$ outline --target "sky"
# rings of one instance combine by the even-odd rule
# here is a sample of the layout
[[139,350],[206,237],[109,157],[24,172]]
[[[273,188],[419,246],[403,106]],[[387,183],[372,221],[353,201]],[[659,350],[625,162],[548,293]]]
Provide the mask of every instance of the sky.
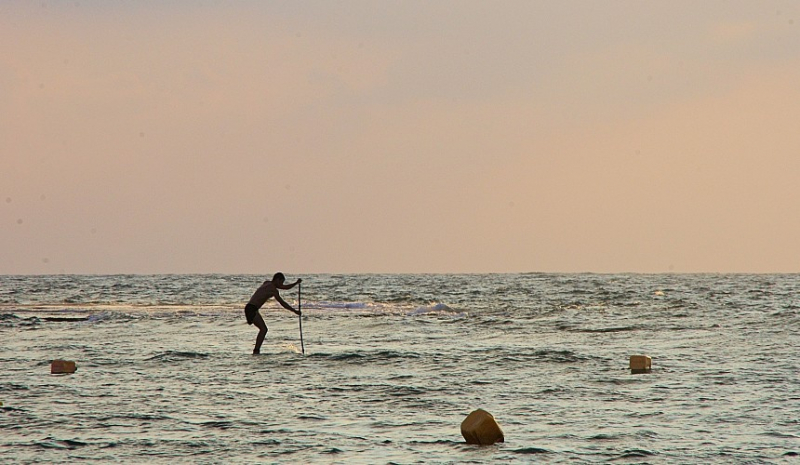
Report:
[[527,272],[664,273],[725,272],[748,273],[800,272],[800,3],[793,1],[359,1],[10,1],[0,2],[0,274],[219,273],[442,273]]

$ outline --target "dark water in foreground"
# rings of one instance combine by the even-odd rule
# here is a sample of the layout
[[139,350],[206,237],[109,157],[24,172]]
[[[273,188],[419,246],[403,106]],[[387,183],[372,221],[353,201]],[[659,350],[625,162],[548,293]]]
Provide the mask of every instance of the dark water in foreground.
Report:
[[[245,323],[241,308],[262,279],[252,276],[0,276],[0,422],[0,462],[236,463],[241,462],[320,463],[800,463],[800,335],[800,275],[573,275],[527,274],[521,275],[305,275],[303,289],[305,357],[299,354],[298,318],[271,303],[262,311],[270,331],[260,357],[250,355],[256,330]],[[458,426],[470,411],[480,407],[494,414],[506,434],[506,443],[485,447],[464,445]],[[653,357],[653,373],[633,376],[627,369],[629,355],[642,353]],[[77,361],[78,371],[72,375],[49,375],[49,362],[57,357]],[[296,302],[296,290],[284,292],[287,301]]]

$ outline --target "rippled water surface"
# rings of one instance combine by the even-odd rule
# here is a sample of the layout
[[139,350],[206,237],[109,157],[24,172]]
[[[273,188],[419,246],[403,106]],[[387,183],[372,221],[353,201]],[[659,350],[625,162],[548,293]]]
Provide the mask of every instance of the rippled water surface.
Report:
[[[303,275],[302,301],[305,355],[300,354],[298,318],[269,302],[262,312],[270,330],[260,357],[251,355],[256,330],[245,322],[242,308],[263,277],[224,275],[104,276],[0,276],[0,462],[162,462],[232,463],[241,462],[323,463],[559,463],[800,463],[800,336],[800,275],[575,275],[525,274],[515,275]],[[491,411],[505,432],[506,443],[483,447],[464,445],[459,423],[476,407]],[[633,375],[628,369],[628,356],[647,353],[654,360],[652,373]],[[57,358],[77,361],[78,371],[71,375],[50,375],[50,361]],[[283,292],[288,302],[297,303],[297,289]]]

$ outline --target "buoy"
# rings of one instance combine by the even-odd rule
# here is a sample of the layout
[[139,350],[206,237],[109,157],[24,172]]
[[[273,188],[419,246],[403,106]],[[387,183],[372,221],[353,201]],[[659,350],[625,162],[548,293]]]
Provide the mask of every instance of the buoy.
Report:
[[57,374],[74,373],[76,370],[76,364],[74,361],[58,360],[53,360],[51,363],[51,374]]
[[469,414],[461,424],[461,431],[462,435],[468,444],[487,445],[491,445],[500,442],[504,442],[504,434],[492,415],[483,409],[478,409]]
[[647,373],[651,371],[651,367],[652,363],[650,357],[646,355],[631,355],[630,358],[630,369],[632,374]]

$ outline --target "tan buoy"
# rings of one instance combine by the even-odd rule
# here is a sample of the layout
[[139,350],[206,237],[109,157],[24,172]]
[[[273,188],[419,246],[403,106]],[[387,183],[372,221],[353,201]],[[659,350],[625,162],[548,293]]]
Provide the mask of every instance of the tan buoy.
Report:
[[630,369],[632,374],[647,373],[651,371],[652,362],[650,357],[646,355],[631,355],[630,358]]
[[462,435],[468,444],[487,445],[491,445],[500,442],[504,442],[504,434],[492,415],[483,409],[478,409],[469,414],[461,424],[461,431]]
[[70,374],[75,372],[77,367],[75,361],[68,361],[58,359],[60,360],[53,360],[51,363],[51,374]]

